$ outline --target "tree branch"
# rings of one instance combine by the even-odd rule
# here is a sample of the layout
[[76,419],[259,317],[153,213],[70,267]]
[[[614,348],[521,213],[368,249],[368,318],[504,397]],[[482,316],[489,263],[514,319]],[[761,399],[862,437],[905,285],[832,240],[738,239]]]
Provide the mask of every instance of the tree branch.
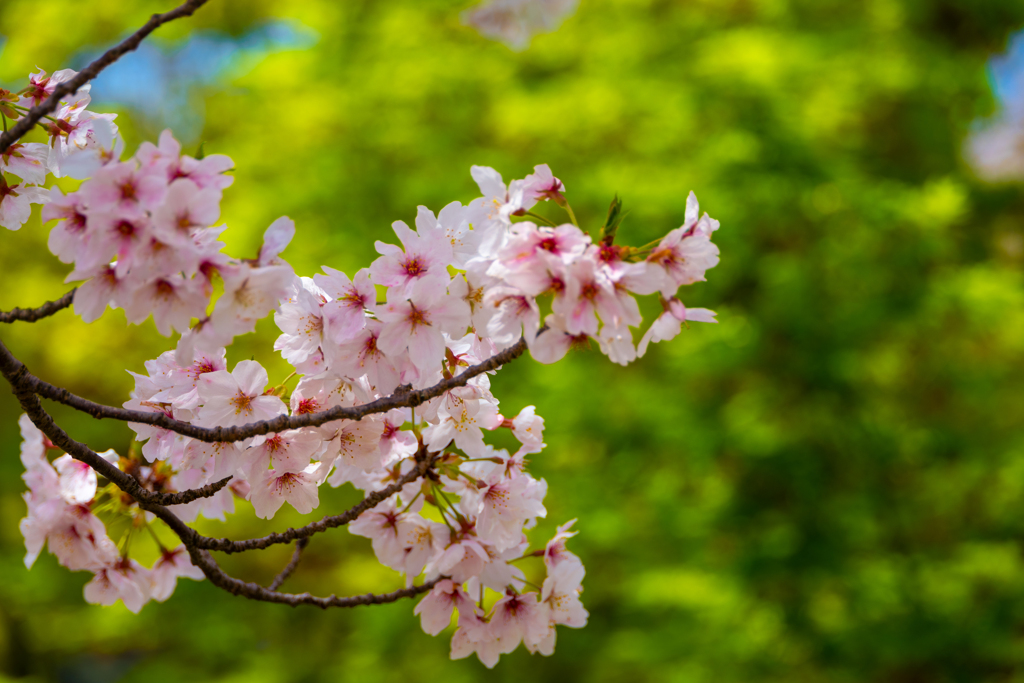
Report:
[[43,102],[29,110],[10,130],[0,134],[0,154],[6,151],[12,144],[23,136],[37,123],[57,108],[62,98],[77,91],[88,82],[98,76],[101,71],[125,54],[135,50],[142,41],[157,28],[164,24],[179,18],[192,15],[198,8],[205,4],[208,0],[189,0],[177,8],[163,14],[154,14],[140,29],[116,46],[110,49],[68,81],[57,85],[53,93]]
[[217,565],[208,551],[189,547],[190,556],[193,564],[199,567],[214,585],[233,594],[256,600],[285,604],[295,607],[299,605],[312,605],[325,609],[331,607],[351,607],[365,605],[390,603],[406,597],[411,597],[429,591],[442,577],[438,577],[422,584],[384,594],[366,594],[358,596],[340,597],[333,594],[327,597],[317,597],[308,593],[292,594],[277,592],[254,583],[244,582],[229,576]]
[[15,308],[10,311],[0,311],[0,323],[9,323],[17,321],[34,322],[43,318],[48,317],[68,307],[72,304],[73,299],[76,289],[72,289],[57,300],[50,301],[35,309],[27,309]]
[[[340,598],[335,595],[319,598],[308,593],[296,594],[281,593],[252,583],[244,582],[227,575],[200,544],[216,546],[231,542],[226,539],[210,539],[200,535],[165,506],[182,503],[214,493],[228,483],[228,478],[199,489],[173,494],[157,494],[144,489],[136,479],[120,470],[87,447],[73,439],[59,427],[42,407],[37,395],[24,386],[22,381],[27,373],[22,364],[20,373],[10,371],[10,366],[0,354],[0,370],[11,385],[18,400],[34,424],[57,446],[94,469],[136,500],[141,508],[151,512],[171,528],[187,548],[193,562],[214,585],[233,594],[256,600],[286,604],[293,606],[305,604],[326,608],[388,603],[425,592],[431,589],[438,579],[416,586],[380,595],[370,594]],[[290,529],[283,534],[276,534],[260,539],[238,542],[243,550],[306,538],[314,533],[344,524],[399,490],[406,483],[425,473],[440,454],[421,458],[415,468],[384,490],[370,494],[360,503],[345,513],[299,529]],[[228,547],[224,552],[236,552],[236,548]],[[276,540],[286,537],[288,541]]]
[[99,419],[108,418],[157,426],[205,442],[235,442],[254,436],[311,426],[317,426],[337,420],[359,420],[367,415],[383,413],[396,408],[415,407],[454,388],[464,386],[474,377],[496,369],[520,356],[527,348],[525,338],[521,338],[517,343],[480,363],[467,368],[454,377],[446,379],[428,388],[393,394],[365,404],[348,407],[339,406],[320,412],[297,415],[282,415],[274,419],[233,427],[205,428],[171,418],[162,413],[131,410],[95,403],[46,382],[29,373],[0,341],[0,365],[6,363],[21,369],[24,385],[40,396],[65,404]]
[[303,549],[308,545],[309,538],[302,538],[296,541],[292,557],[290,561],[274,579],[268,587],[268,590],[276,591],[282,584],[295,570],[299,563]]
[[362,501],[343,513],[327,517],[299,528],[290,528],[280,533],[273,533],[263,537],[239,541],[233,541],[226,538],[216,539],[196,534],[191,541],[195,546],[202,549],[233,553],[264,549],[272,545],[293,542],[336,527],[343,526],[354,520],[365,511],[374,507],[402,489],[406,484],[425,475],[442,454],[438,453],[427,455],[421,450],[423,457],[418,454],[416,467],[382,490],[369,493]]

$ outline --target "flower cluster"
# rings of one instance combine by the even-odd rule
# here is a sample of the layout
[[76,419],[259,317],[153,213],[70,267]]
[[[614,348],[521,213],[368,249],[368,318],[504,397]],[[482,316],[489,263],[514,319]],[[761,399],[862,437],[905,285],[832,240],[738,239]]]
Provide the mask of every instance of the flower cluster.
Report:
[[[21,458],[25,471],[23,478],[29,490],[24,496],[29,514],[19,523],[27,549],[25,563],[30,569],[45,545],[61,564],[73,571],[91,571],[95,576],[84,588],[85,599],[91,603],[110,605],[120,599],[128,609],[137,613],[149,599],[164,601],[172,594],[179,576],[201,581],[203,573],[192,565],[183,545],[169,550],[161,547],[161,555],[149,570],[122,553],[106,533],[105,525],[95,512],[118,505],[120,496],[109,488],[98,492],[96,472],[65,453],[50,463],[46,452],[54,447],[24,414],[19,421],[22,437]],[[100,454],[113,463],[121,460],[113,450]]]
[[[571,349],[595,345],[614,362],[626,365],[644,354],[650,343],[672,339],[687,321],[715,322],[713,311],[686,307],[677,297],[679,287],[700,281],[719,259],[712,237],[719,222],[701,214],[691,192],[682,226],[639,248],[615,244],[622,213],[616,200],[604,225],[592,235],[578,226],[561,182],[545,164],[507,185],[495,169],[474,166],[470,171],[482,194],[466,204],[451,202],[437,213],[419,206],[414,228],[399,220],[392,225],[398,244],[377,241],[378,258],[351,276],[328,266],[311,277],[298,277],[280,255],[296,231],[287,217],[269,226],[258,259],[237,260],[220,253],[219,204],[232,163],[226,156],[186,157],[169,132],[121,162],[121,145],[94,128],[93,141],[63,159],[91,153],[88,177],[74,193],[51,190],[42,217],[58,221],[48,240],[54,255],[75,267],[68,280],[86,280],[75,293],[75,312],[90,321],[109,305],[124,308],[131,323],[152,316],[161,333],[182,332],[176,348],[147,363],[125,408],[207,428],[230,427],[366,404],[400,393],[432,387],[522,341],[542,364],[559,361]],[[420,575],[436,584],[416,609],[426,632],[437,635],[459,613],[451,648],[455,659],[475,652],[488,667],[523,643],[531,652],[552,653],[556,626],[583,627],[588,616],[579,599],[584,571],[581,560],[564,548],[572,522],[562,526],[542,550],[531,551],[527,533],[545,514],[546,482],[529,473],[529,458],[542,452],[544,422],[529,405],[512,418],[503,416],[486,373],[480,373],[423,403],[234,441],[209,443],[151,423],[129,423],[142,443],[141,454],[118,460],[120,467],[153,493],[185,491],[228,479],[228,487],[170,510],[185,522],[233,513],[236,498],[248,499],[257,517],[271,519],[286,503],[303,515],[319,507],[319,486],[349,484],[369,494],[393,486],[392,494],[348,524],[351,533],[369,538],[379,562],[405,575],[409,587]],[[96,511],[131,517],[133,530],[152,521],[131,501],[110,488],[109,501],[99,500],[94,471],[65,455],[49,465],[44,441],[24,422],[29,515],[23,523],[30,564],[45,542],[64,565],[97,573],[85,597],[106,604],[118,598],[135,611],[150,597],[166,599],[177,576],[199,577],[184,548],[169,553],[148,571],[110,541]],[[228,369],[225,347],[271,312],[281,333],[273,346],[295,371],[274,386],[260,362],[246,359]],[[636,344],[633,332],[642,322],[637,296],[656,295],[663,311]],[[512,453],[487,442],[495,430],[509,430],[520,446]],[[556,223],[532,210],[547,201],[565,210],[570,222]],[[533,582],[518,561],[543,556],[544,578]]]
[[[117,128],[113,121],[115,114],[98,114],[88,111],[90,85],[85,85],[65,101],[47,124],[40,124],[49,137],[49,143],[14,143],[0,155],[0,226],[16,231],[29,219],[32,204],[45,204],[49,199],[43,187],[48,174],[83,179],[90,176],[102,163],[121,150],[115,150]],[[73,78],[77,72],[67,69],[49,75],[41,70],[29,76],[29,86],[17,94],[0,88],[0,117],[14,121],[20,119],[26,111],[49,97],[58,85]]]

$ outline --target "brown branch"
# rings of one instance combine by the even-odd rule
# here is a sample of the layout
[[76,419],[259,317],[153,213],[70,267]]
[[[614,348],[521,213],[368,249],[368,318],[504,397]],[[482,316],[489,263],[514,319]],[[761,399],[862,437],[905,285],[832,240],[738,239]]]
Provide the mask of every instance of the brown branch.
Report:
[[68,81],[58,84],[52,94],[43,102],[29,110],[10,130],[0,134],[0,155],[4,152],[15,142],[27,133],[32,127],[46,116],[56,110],[62,98],[77,91],[88,82],[98,76],[101,71],[125,54],[135,50],[142,41],[157,28],[164,24],[179,18],[192,15],[198,8],[205,4],[208,0],[189,0],[177,8],[163,14],[155,14],[138,30],[121,43],[109,50]]
[[274,579],[268,587],[268,590],[276,591],[290,575],[294,572],[298,565],[301,557],[302,552],[309,542],[309,538],[302,538],[296,541],[292,557],[290,561]]
[[295,607],[299,605],[312,605],[325,609],[331,607],[351,607],[394,602],[403,598],[412,597],[428,591],[443,577],[439,577],[422,584],[384,594],[369,594],[347,597],[339,597],[333,594],[327,597],[318,597],[307,593],[295,594],[281,593],[250,582],[244,582],[229,576],[217,565],[208,551],[189,547],[190,556],[193,564],[199,567],[214,585],[233,594],[256,600],[285,604]]
[[[308,593],[296,594],[282,593],[230,577],[217,564],[207,550],[198,547],[198,542],[207,541],[220,542],[202,536],[183,522],[165,504],[176,504],[214,493],[228,483],[225,479],[197,490],[175,494],[157,494],[144,489],[136,479],[118,469],[83,444],[74,440],[55,423],[52,418],[42,407],[38,397],[23,385],[24,374],[23,365],[21,375],[9,373],[10,368],[0,354],[0,369],[11,384],[16,397],[34,424],[56,445],[62,448],[76,459],[86,463],[135,499],[141,508],[151,512],[171,528],[187,548],[193,563],[202,570],[212,584],[233,594],[256,600],[286,604],[293,606],[305,604],[326,608],[388,603],[429,591],[438,579],[416,586],[380,595],[370,594],[348,597],[317,597]],[[400,489],[402,485],[425,472],[440,454],[435,454],[433,458],[426,457],[418,462],[418,466],[393,485],[382,491],[371,494],[358,505],[337,518],[348,517],[345,521],[314,529],[314,524],[299,530],[288,530],[295,534],[295,538],[304,538],[318,531],[345,523]],[[272,540],[260,545],[265,539],[256,539],[242,544],[252,544],[256,547],[265,547],[279,541]]]
[[199,488],[173,493],[157,493],[145,489],[137,479],[119,469],[83,444],[71,438],[53,419],[43,408],[37,396],[31,392],[17,386],[13,382],[15,395],[32,421],[50,440],[53,444],[62,449],[74,458],[87,464],[99,474],[112,482],[141,503],[165,505],[174,505],[187,503],[198,499],[212,496],[229,483],[230,477],[211,483]]
[[205,442],[235,442],[254,436],[311,426],[317,426],[337,420],[359,420],[367,415],[383,413],[396,408],[415,407],[454,388],[464,386],[474,377],[497,369],[521,355],[528,348],[524,337],[517,343],[480,363],[467,368],[456,376],[446,379],[428,388],[395,393],[368,403],[349,407],[339,406],[320,412],[297,415],[282,415],[269,420],[232,427],[205,428],[171,418],[162,413],[131,410],[95,403],[35,377],[0,343],[0,364],[7,363],[23,372],[23,381],[27,387],[40,396],[65,404],[99,419],[108,418],[157,426]]
[[68,307],[72,304],[73,299],[76,289],[72,289],[57,300],[50,301],[35,309],[27,309],[15,308],[10,311],[0,311],[0,323],[9,323],[17,321],[34,322],[43,318],[48,317]]
[[359,503],[343,513],[327,517],[299,528],[290,528],[280,533],[273,533],[263,537],[239,541],[233,541],[226,538],[216,539],[196,534],[192,541],[196,547],[207,550],[215,550],[227,553],[233,553],[264,549],[272,545],[290,543],[336,527],[343,526],[354,520],[365,511],[374,507],[402,489],[406,484],[426,474],[442,454],[438,453],[426,455],[421,448],[421,453],[417,455],[417,466],[384,489],[370,493]]

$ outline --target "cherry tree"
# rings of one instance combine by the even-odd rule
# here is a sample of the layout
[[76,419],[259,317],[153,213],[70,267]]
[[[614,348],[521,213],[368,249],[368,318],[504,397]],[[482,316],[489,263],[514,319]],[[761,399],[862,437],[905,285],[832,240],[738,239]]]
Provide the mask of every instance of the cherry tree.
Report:
[[[621,203],[613,200],[606,222],[588,232],[576,223],[564,184],[546,164],[507,184],[494,168],[471,168],[481,196],[465,204],[455,201],[436,212],[420,206],[413,227],[399,220],[375,247],[380,257],[350,275],[324,264],[323,272],[300,277],[282,256],[298,229],[286,216],[268,226],[258,256],[243,259],[224,253],[219,202],[233,180],[228,156],[188,157],[169,130],[126,159],[114,115],[90,112],[89,80],[165,22],[194,13],[206,0],[191,0],[169,13],[154,16],[137,32],[82,71],[34,72],[21,92],[0,91],[0,226],[17,231],[39,203],[53,255],[71,268],[66,281],[80,283],[61,298],[36,308],[0,312],[2,323],[32,322],[70,308],[87,323],[118,307],[134,325],[151,318],[159,333],[178,340],[134,374],[135,388],[122,407],[98,404],[37,377],[0,342],[0,369],[24,411],[19,421],[27,514],[21,523],[29,569],[44,548],[69,570],[93,573],[83,593],[88,602],[107,606],[119,600],[133,612],[171,596],[179,579],[207,580],[215,587],[252,600],[326,608],[385,603],[423,595],[414,610],[427,634],[436,635],[454,623],[451,657],[475,655],[488,667],[519,646],[547,655],[553,652],[558,626],[583,627],[589,617],[580,599],[585,565],[569,548],[575,520],[566,521],[551,539],[531,538],[529,532],[546,512],[547,483],[530,474],[530,458],[543,453],[545,422],[532,405],[504,416],[488,377],[528,351],[538,363],[557,363],[572,349],[594,345],[614,363],[629,365],[652,344],[674,338],[688,321],[715,322],[713,311],[686,307],[677,296],[679,287],[701,281],[719,259],[712,237],[719,223],[700,212],[691,192],[682,225],[646,246],[618,244]],[[316,535],[341,526],[369,540],[378,561],[405,576],[406,588],[385,594],[322,597],[279,591]],[[190,525],[199,517],[225,519],[240,498],[249,501],[257,517],[270,520],[286,505],[305,515],[319,508],[319,488],[324,485],[362,490],[362,502],[301,527],[242,540],[202,536]],[[41,399],[58,402],[95,417],[126,421],[142,444],[140,451],[97,453],[67,433],[48,413]],[[272,379],[256,358],[228,366],[225,349],[270,314],[281,331],[273,347],[294,370],[290,376]],[[279,544],[294,544],[293,558],[268,587],[225,574],[211,554],[253,552]],[[129,534],[152,532],[162,552],[151,568],[134,559],[127,537],[111,538],[111,522],[127,520]],[[643,324],[636,296],[656,296],[664,312],[633,341]],[[568,221],[558,225],[531,210],[542,201],[564,208]],[[487,442],[495,430],[509,430],[521,447],[513,453]],[[540,585],[528,581],[519,561],[542,562],[546,577]],[[65,176],[82,182],[67,195],[46,180]],[[166,548],[154,528],[163,525],[180,543]],[[45,132],[47,142],[21,141],[35,127]]]

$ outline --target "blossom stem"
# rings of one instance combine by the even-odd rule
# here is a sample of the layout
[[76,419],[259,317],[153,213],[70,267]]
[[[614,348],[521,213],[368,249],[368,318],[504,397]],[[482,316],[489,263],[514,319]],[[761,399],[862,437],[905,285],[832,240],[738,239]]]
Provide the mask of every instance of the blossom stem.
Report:
[[448,527],[450,532],[454,535],[455,531],[453,527],[447,518],[444,511],[444,506],[440,504],[436,497],[434,498],[435,506],[439,512],[445,525]]
[[407,512],[419,497],[422,493],[422,488],[410,501],[401,511],[401,513]]
[[436,491],[442,497],[456,517],[460,522],[465,520],[464,518],[440,487],[435,486]]
[[167,551],[165,547],[160,540],[156,533],[152,528],[147,520],[143,516],[143,525],[147,530],[150,534],[160,549],[161,553],[166,553]]
[[526,211],[525,215],[535,218],[543,222],[547,225],[551,227],[557,227],[556,223],[549,219],[545,217],[535,213],[531,211]]
[[571,221],[574,226],[579,227],[579,225],[572,209],[567,200],[564,204],[564,207],[568,214]]

